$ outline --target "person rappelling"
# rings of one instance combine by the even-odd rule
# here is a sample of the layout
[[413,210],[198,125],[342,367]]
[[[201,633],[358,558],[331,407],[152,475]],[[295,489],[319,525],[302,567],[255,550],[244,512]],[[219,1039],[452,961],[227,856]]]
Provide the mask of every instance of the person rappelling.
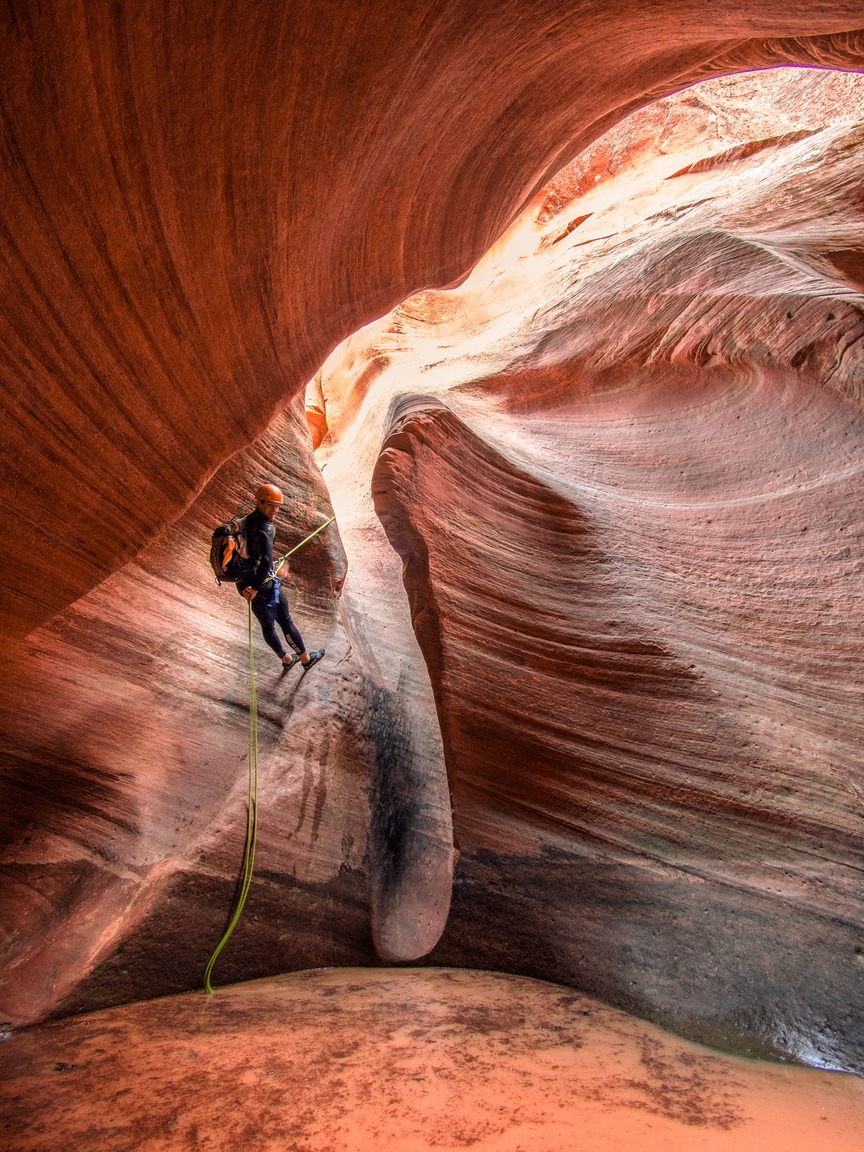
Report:
[[[239,593],[247,600],[259,624],[265,642],[277,655],[286,669],[300,662],[305,673],[326,654],[324,648],[308,652],[290,613],[288,602],[278,572],[286,557],[274,562],[275,519],[284,502],[283,492],[275,484],[263,483],[255,491],[255,509],[244,517],[238,517],[213,532],[211,562],[218,582],[235,581]],[[292,652],[288,653],[275,627],[278,623]],[[300,543],[299,548],[331,522],[332,518]]]
[[[305,673],[325,655],[324,647],[309,653],[290,614],[288,603],[278,573],[284,561],[335,521],[331,517],[274,562],[275,518],[285,502],[282,492],[276,485],[265,483],[256,488],[254,509],[245,515],[241,514],[252,504],[241,505],[231,520],[215,528],[211,539],[210,562],[218,584],[234,582],[240,594],[248,603],[249,690],[249,785],[245,844],[241,883],[228,924],[206,966],[203,981],[204,990],[209,994],[215,992],[211,979],[215,964],[241,917],[252,882],[257,838],[258,804],[258,721],[254,658],[252,615],[256,616],[266,643],[277,655],[286,669],[299,661]],[[278,623],[293,653],[288,655],[276,629]]]
[[[288,603],[281,580],[275,571],[273,549],[275,538],[275,518],[285,503],[282,491],[274,484],[262,484],[255,492],[256,509],[246,518],[245,532],[250,564],[250,572],[237,581],[238,592],[251,604],[252,611],[259,623],[264,640],[280,659],[285,668],[292,668],[299,660],[305,672],[325,655],[325,649],[321,648],[309,653],[291,616]],[[277,622],[293,652],[287,653],[276,629]]]

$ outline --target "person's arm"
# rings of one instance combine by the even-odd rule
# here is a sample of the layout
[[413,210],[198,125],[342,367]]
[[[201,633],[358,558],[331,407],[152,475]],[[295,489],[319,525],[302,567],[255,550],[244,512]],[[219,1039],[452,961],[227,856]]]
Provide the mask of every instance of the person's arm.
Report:
[[250,553],[255,565],[248,586],[242,590],[242,594],[251,601],[260,589],[272,571],[273,561],[273,548],[275,536],[275,528],[268,523],[263,525],[255,531],[250,542]]

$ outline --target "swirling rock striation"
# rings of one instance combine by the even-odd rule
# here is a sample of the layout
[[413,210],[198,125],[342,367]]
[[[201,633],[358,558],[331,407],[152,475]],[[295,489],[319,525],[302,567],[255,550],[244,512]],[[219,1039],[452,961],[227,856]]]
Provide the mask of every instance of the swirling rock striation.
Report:
[[864,54],[859,4],[852,0],[777,6],[764,0],[740,7],[671,0],[653,9],[541,0],[466,5],[457,0],[394,7],[390,2],[331,6],[328,21],[311,0],[284,6],[230,0],[217,9],[195,0],[179,9],[163,0],[114,7],[54,0],[3,6],[0,23],[6,77],[0,110],[3,281],[0,300],[5,455],[0,500],[14,522],[52,524],[39,550],[24,533],[11,533],[4,555],[3,635],[22,636],[80,597],[178,518],[219,465],[258,436],[341,338],[419,288],[457,281],[560,165],[639,104],[707,75],[788,62],[859,68]]
[[[738,1037],[813,1061],[857,1068],[860,968],[858,712],[861,270],[860,127],[849,114],[856,78],[832,80],[842,114],[825,118],[813,83],[807,123],[765,115],[749,137],[721,84],[714,111],[692,94],[626,127],[542,191],[554,171],[631,110],[706,76],[791,62],[862,68],[859,5],[662,5],[654,9],[532,3],[331,6],[222,4],[95,6],[80,1],[3,7],[0,338],[4,415],[3,697],[3,1019],[17,1022],[195,986],[231,899],[243,835],[246,621],[236,599],[202,581],[209,530],[266,474],[288,490],[298,538],[331,508],[290,400],[342,337],[422,287],[426,290],[328,357],[309,401],[340,534],[317,542],[292,567],[292,595],[304,634],[328,645],[327,662],[300,684],[260,661],[264,815],[253,899],[217,980],[306,966],[414,959],[433,948],[447,920],[453,864],[450,792],[461,856],[449,925],[433,958],[556,976],[703,1037]],[[523,207],[530,209],[457,293],[430,290],[459,280]],[[400,579],[404,555],[416,635]]]
[[775,125],[749,124],[738,103],[756,83],[717,82],[666,102],[611,133],[559,177],[458,291],[415,297],[335,353],[309,390],[310,402],[329,419],[322,448],[334,462],[364,443],[378,450],[370,485],[380,523],[404,562],[404,583],[436,696],[460,852],[450,921],[433,960],[527,972],[569,982],[715,1043],[737,1042],[834,1066],[860,1068],[863,781],[859,758],[862,597],[862,297],[827,262],[825,252],[864,234],[859,187],[861,80],[775,77]]

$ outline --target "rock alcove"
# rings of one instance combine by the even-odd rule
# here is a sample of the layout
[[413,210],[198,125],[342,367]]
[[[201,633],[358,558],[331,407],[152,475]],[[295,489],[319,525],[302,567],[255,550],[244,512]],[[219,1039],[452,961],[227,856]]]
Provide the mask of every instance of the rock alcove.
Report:
[[[403,582],[437,707],[460,858],[448,928],[433,956],[460,965],[477,953],[482,967],[538,974],[578,986],[700,1038],[841,1066],[861,1041],[860,857],[864,791],[860,768],[861,466],[862,285],[837,253],[852,251],[861,232],[860,155],[864,78],[850,74],[781,69],[710,81],[647,107],[612,129],[556,176],[457,290],[416,295],[338,348],[307,388],[307,414],[350,561],[341,601],[352,640],[392,652]],[[781,1002],[783,1022],[764,1023]],[[753,1014],[754,979],[763,1003]],[[444,903],[430,884],[429,905]]]
[[[3,493],[10,514],[3,697],[3,1018],[13,1026],[196,987],[232,896],[244,819],[245,631],[239,604],[202,575],[209,531],[263,474],[283,483],[299,535],[336,510],[339,526],[291,564],[292,593],[304,633],[328,646],[327,662],[306,682],[260,670],[263,812],[256,879],[247,914],[219,968],[223,982],[304,968],[405,962],[498,970],[565,983],[699,1040],[861,1072],[861,928],[862,316],[861,78],[852,72],[773,72],[665,96],[703,78],[790,62],[860,70],[864,56],[855,5],[776,15],[756,4],[746,19],[681,3],[627,16],[577,35],[558,5],[539,5],[527,29],[512,4],[469,17],[452,4],[397,19],[376,4],[328,32],[300,5],[290,28],[236,3],[202,29],[169,16],[71,6],[3,19],[14,83],[4,94],[4,376],[10,399]],[[516,217],[460,288],[458,280]]]

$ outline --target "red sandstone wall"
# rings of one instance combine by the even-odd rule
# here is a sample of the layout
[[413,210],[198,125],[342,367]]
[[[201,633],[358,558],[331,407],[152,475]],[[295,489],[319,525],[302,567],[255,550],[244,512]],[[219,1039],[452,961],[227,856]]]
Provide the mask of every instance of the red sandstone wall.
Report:
[[3,634],[21,636],[84,593],[180,514],[218,464],[262,432],[280,405],[299,389],[339,339],[421,286],[458,279],[559,165],[633,106],[702,75],[793,60],[855,67],[861,61],[860,9],[852,0],[778,8],[763,0],[745,10],[682,0],[655,8],[562,7],[560,0],[331,6],[322,21],[319,4],[265,5],[236,0],[217,6],[151,2],[119,6],[77,3],[7,5],[0,26],[7,83],[2,100],[3,279],[0,312],[6,418],[2,504],[12,516],[52,522],[38,553],[23,533],[13,533],[6,555]]
[[[410,958],[433,946],[450,907],[450,792],[460,846],[453,911],[435,959],[561,978],[709,1040],[736,1037],[811,1059],[856,1066],[860,971],[858,712],[860,601],[860,194],[860,130],[802,159],[715,234],[695,208],[696,244],[674,222],[706,172],[679,176],[658,226],[580,284],[542,284],[517,346],[459,350],[493,315],[481,291],[455,298],[432,292],[381,323],[371,354],[361,333],[320,375],[318,426],[336,449],[326,472],[353,579],[336,544],[316,546],[299,565],[294,597],[302,627],[329,646],[327,662],[302,688],[270,671],[262,681],[266,811],[254,907],[223,969],[225,979],[308,965]],[[4,575],[4,1016],[17,1020],[194,985],[220,926],[243,836],[244,624],[202,576],[208,529],[255,475],[277,475],[304,524],[318,521],[328,502],[295,420],[278,414],[343,336],[420,288],[456,282],[562,163],[632,108],[702,76],[790,61],[862,67],[859,5],[736,8],[681,3],[614,11],[540,3],[332,6],[326,23],[318,5],[125,6],[82,3],[8,6],[2,12],[4,55],[0,320],[5,416],[2,497],[9,516]],[[486,364],[442,385],[426,375],[409,411],[378,381],[422,333]],[[554,191],[564,218],[546,247],[580,245],[601,214],[578,212],[579,178]],[[415,638],[381,521],[407,569]],[[721,514],[681,505],[681,477]]]

